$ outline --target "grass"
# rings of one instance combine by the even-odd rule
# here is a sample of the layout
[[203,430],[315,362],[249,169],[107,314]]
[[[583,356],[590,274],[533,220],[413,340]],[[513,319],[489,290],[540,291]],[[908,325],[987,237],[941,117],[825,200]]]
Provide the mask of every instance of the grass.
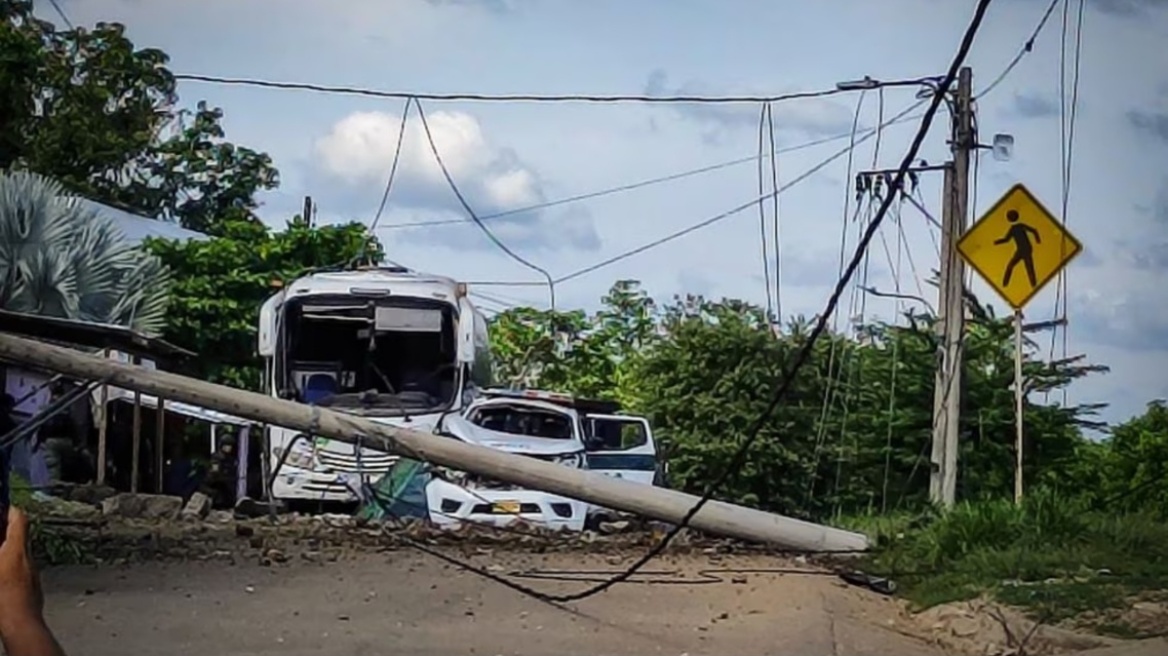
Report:
[[85,551],[80,540],[44,524],[37,515],[37,503],[32,493],[30,483],[17,475],[11,473],[9,481],[12,505],[24,509],[30,518],[31,546],[34,559],[44,565],[58,565],[79,563],[85,561]]
[[[1077,501],[1038,490],[1019,507],[1005,500],[961,504],[947,513],[847,518],[839,523],[870,535],[877,547],[863,565],[871,573],[894,579],[902,595],[919,608],[988,595],[1029,611],[1033,616],[1055,622],[1124,607],[1136,593],[1168,589],[1168,524],[1150,515],[1111,515],[1095,512]],[[1108,621],[1116,626],[1097,625],[1096,629],[1112,634],[1131,633],[1121,622]]]

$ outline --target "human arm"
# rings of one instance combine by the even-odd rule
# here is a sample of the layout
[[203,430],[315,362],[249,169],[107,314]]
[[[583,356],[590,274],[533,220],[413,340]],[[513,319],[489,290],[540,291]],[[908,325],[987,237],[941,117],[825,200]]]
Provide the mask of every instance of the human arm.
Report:
[[1026,228],[1033,237],[1036,244],[1041,244],[1041,239],[1039,231],[1030,226],[1026,226]]
[[6,533],[0,549],[0,638],[8,656],[65,656],[65,653],[55,639],[43,618],[43,597],[38,576],[28,553],[28,518],[20,509],[10,508],[8,512]]

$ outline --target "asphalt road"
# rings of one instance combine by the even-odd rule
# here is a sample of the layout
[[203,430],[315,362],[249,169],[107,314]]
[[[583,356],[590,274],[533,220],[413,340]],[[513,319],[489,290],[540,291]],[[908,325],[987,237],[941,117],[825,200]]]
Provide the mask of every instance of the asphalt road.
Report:
[[[399,551],[321,564],[300,562],[284,566],[201,562],[97,568],[89,567],[55,568],[44,574],[49,620],[69,654],[95,656],[137,654],[250,656],[369,655],[450,655],[579,656],[672,654],[749,656],[766,654],[939,656],[942,652],[894,630],[896,603],[822,575],[761,573],[721,573],[716,583],[675,583],[680,576],[693,577],[700,569],[791,566],[753,556],[721,560],[700,557],[672,557],[653,566],[674,583],[625,584],[566,609],[546,604],[413,551]],[[478,554],[474,561],[495,570],[620,568],[621,562],[611,557],[564,554],[539,556]],[[529,585],[556,592],[577,589],[581,583],[527,579]]]

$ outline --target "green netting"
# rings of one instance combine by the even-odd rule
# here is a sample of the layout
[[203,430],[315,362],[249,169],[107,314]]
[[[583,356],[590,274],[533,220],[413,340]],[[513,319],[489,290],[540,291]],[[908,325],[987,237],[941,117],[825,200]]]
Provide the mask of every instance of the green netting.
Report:
[[418,517],[425,519],[429,518],[425,489],[432,476],[426,462],[401,457],[372,487],[372,498],[366,499],[358,513],[359,517],[371,520],[381,520],[389,518]]

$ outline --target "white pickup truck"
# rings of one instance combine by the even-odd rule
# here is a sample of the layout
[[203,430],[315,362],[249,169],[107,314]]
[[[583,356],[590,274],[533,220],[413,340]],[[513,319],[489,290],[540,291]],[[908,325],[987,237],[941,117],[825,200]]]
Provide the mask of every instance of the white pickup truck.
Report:
[[[467,442],[652,485],[663,484],[665,469],[659,458],[649,423],[645,418],[620,414],[617,403],[587,400],[549,391],[490,389],[485,391],[459,415],[450,415],[440,423],[438,432]],[[519,520],[539,525],[576,531],[583,530],[590,515],[606,513],[586,503],[535,490],[529,490],[461,472],[449,472],[430,481],[426,487],[426,503],[432,522],[447,526],[470,522],[500,526]]]

